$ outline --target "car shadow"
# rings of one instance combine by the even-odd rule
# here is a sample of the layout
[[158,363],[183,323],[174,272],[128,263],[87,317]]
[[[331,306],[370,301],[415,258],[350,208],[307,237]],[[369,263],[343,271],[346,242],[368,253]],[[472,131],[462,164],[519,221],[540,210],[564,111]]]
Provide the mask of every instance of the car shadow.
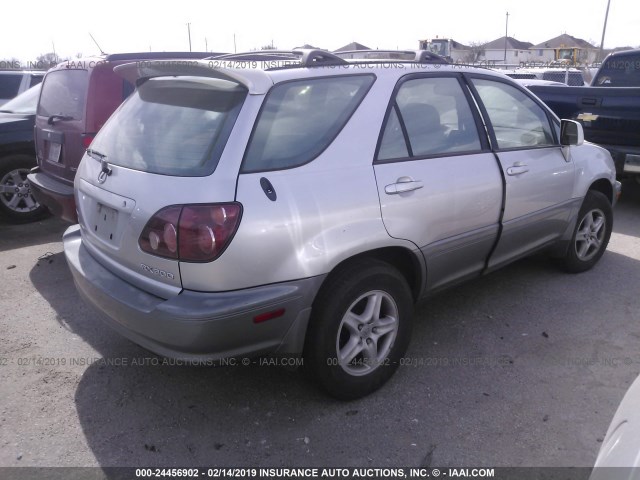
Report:
[[[640,261],[609,251],[594,269],[579,276],[560,273],[551,260],[541,256],[526,259],[490,275],[442,293],[417,306],[413,338],[405,363],[386,387],[364,399],[346,403],[334,401],[320,392],[298,371],[256,364],[221,367],[190,367],[171,364],[119,336],[97,319],[98,314],[84,304],[77,293],[62,253],[51,256],[45,266],[31,269],[30,280],[55,311],[59,324],[81,338],[97,352],[95,357],[84,359],[88,364],[73,395],[78,417],[86,441],[100,466],[141,466],[172,467],[192,465],[209,466],[410,466],[449,465],[500,466],[496,458],[471,452],[461,455],[457,445],[470,441],[466,431],[481,432],[478,448],[489,439],[496,449],[513,449],[513,441],[524,453],[539,448],[547,433],[537,431],[544,415],[559,418],[556,429],[570,429],[593,416],[593,411],[572,413],[564,424],[561,415],[567,405],[543,406],[554,385],[574,382],[579,393],[585,385],[597,396],[603,386],[591,378],[583,379],[576,369],[562,364],[576,339],[601,352],[633,345],[640,336],[639,327],[630,327],[631,313],[611,319],[612,302],[592,302],[606,291],[617,291],[618,298],[636,298],[637,283],[620,279],[640,278]],[[636,334],[611,345],[598,345],[598,331],[617,331]],[[591,438],[582,439],[586,459],[594,458],[599,445]],[[583,304],[595,310],[596,323],[585,326]],[[558,361],[557,378],[548,378],[548,370],[540,365]],[[516,418],[522,433],[506,436]],[[549,462],[574,461],[561,452]],[[607,413],[601,421],[603,432],[611,417]],[[486,411],[501,412],[498,417],[479,413]]]
[[51,217],[35,222],[17,225],[9,224],[0,218],[0,252],[36,245],[60,241],[63,233],[70,225],[69,223],[54,217]]

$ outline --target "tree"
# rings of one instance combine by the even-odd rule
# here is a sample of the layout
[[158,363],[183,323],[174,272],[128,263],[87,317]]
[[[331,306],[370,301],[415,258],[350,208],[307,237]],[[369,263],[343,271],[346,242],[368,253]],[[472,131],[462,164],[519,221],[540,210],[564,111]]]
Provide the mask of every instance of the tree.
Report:
[[37,57],[36,56],[36,61],[48,64],[56,63],[56,64],[61,62],[62,60],[57,54],[53,52],[49,52],[49,53],[42,54]]
[[485,54],[485,50],[484,46],[487,42],[471,42],[469,45],[468,54],[467,52],[461,60],[467,63],[475,63],[480,61]]

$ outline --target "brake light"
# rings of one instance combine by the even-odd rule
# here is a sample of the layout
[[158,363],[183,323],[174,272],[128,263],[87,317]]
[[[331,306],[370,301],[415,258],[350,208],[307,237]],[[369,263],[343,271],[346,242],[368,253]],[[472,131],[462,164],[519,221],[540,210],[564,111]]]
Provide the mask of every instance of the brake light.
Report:
[[236,231],[241,217],[241,205],[236,203],[226,204],[172,206],[165,208],[156,213],[147,223],[139,239],[139,245],[142,250],[153,255],[189,262],[210,262],[220,256],[229,243]]
[[84,134],[84,135],[82,138],[83,145],[85,149],[89,147],[91,144],[93,140],[95,135],[93,134]]

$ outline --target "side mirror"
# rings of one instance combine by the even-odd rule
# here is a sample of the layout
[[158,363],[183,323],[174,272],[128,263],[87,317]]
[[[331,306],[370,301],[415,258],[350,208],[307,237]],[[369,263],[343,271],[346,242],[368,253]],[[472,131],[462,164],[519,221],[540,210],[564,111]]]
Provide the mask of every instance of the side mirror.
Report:
[[573,145],[578,146],[582,145],[584,142],[584,134],[582,126],[579,122],[574,121],[570,120],[562,119],[561,122],[561,127],[560,142],[562,146],[569,146]]

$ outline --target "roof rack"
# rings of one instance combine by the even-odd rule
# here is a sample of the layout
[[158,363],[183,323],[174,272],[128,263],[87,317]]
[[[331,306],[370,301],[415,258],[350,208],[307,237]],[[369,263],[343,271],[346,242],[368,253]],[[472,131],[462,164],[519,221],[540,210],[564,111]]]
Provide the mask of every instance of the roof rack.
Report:
[[152,60],[175,59],[202,59],[220,54],[209,52],[140,52],[136,53],[123,53],[107,54],[104,59],[110,61],[129,60]]
[[385,60],[404,61],[420,63],[443,64],[451,63],[446,58],[426,50],[350,50],[346,51],[334,52],[337,57],[358,60],[367,60],[376,61]]
[[324,50],[316,49],[295,49],[293,50],[268,50],[228,54],[209,57],[209,59],[222,60],[228,60],[252,62],[257,61],[291,61],[293,66],[301,66],[306,67],[336,65],[343,65],[349,62],[332,53]]

